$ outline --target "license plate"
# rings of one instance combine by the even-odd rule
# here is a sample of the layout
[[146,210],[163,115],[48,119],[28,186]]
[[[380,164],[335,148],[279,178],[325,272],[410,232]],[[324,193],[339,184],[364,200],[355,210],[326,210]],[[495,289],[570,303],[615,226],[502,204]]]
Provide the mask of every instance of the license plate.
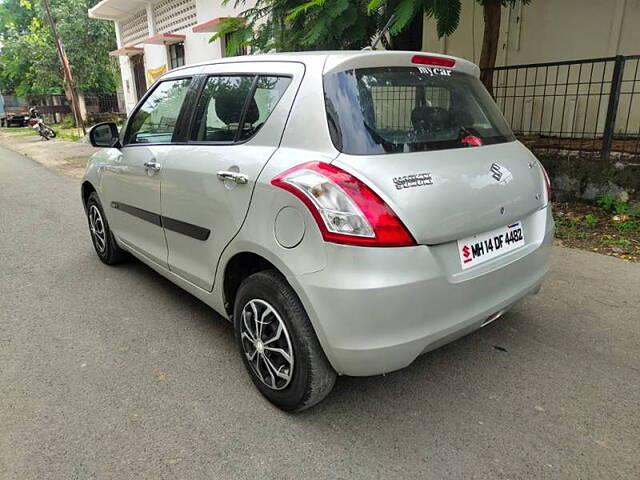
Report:
[[485,262],[489,260],[526,245],[521,220],[506,226],[498,228],[494,230],[469,237],[457,241],[458,247],[458,251],[462,269],[466,269]]

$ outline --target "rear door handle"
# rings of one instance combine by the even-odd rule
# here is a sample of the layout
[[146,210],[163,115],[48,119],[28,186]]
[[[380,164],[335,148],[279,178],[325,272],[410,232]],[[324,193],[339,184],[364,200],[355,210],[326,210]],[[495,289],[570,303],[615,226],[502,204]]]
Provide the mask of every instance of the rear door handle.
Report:
[[237,184],[248,184],[248,177],[247,175],[232,171],[219,171],[217,174],[218,179],[222,181],[231,181]]
[[151,170],[155,172],[159,171],[161,169],[161,165],[157,162],[155,160],[151,160],[144,163],[144,166],[147,171]]

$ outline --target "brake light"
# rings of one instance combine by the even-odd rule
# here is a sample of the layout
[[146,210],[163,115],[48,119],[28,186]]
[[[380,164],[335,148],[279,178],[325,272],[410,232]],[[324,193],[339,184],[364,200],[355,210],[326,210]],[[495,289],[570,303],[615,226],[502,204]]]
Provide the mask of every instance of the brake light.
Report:
[[415,55],[411,58],[411,62],[415,64],[434,66],[450,68],[454,67],[456,63],[454,59],[442,57],[423,55]]
[[549,176],[548,175],[545,169],[540,162],[538,162],[542,171],[544,179],[547,195],[547,202],[550,202],[552,199],[552,193]]
[[412,246],[417,244],[402,222],[386,203],[370,188],[360,180],[338,167],[320,162],[311,162],[294,167],[273,178],[271,184],[287,191],[299,198],[309,209],[319,227],[325,241],[351,245],[389,247]]

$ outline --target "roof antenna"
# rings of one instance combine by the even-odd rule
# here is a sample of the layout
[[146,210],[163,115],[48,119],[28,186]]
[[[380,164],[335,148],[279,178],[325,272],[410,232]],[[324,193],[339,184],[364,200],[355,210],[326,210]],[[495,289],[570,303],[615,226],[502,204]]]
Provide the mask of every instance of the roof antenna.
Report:
[[395,18],[395,14],[392,14],[385,25],[375,38],[370,46],[365,46],[362,51],[374,50],[378,43],[381,41],[382,37],[386,34]]

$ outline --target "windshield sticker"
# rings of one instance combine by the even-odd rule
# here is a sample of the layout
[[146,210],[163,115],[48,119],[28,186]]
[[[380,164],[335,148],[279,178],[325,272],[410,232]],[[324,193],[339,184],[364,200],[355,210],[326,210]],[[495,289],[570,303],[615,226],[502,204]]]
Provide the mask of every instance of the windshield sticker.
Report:
[[452,70],[444,68],[436,67],[427,67],[419,66],[421,67],[417,67],[421,73],[431,76],[437,76],[435,75],[444,76],[450,76],[452,71]]
[[400,190],[402,189],[422,186],[433,185],[431,173],[419,173],[417,174],[413,174],[401,177],[394,177],[393,180],[396,189]]

